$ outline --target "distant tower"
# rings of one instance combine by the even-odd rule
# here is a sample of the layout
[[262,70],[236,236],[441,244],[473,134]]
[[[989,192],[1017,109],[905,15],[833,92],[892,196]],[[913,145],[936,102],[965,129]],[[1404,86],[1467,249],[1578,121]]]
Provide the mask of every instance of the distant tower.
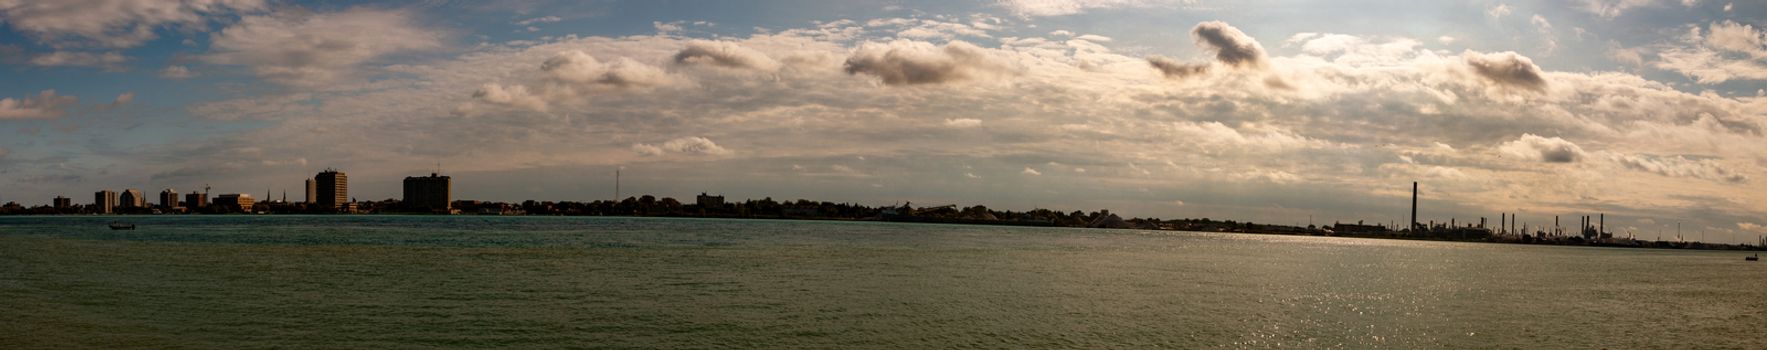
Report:
[[349,202],[347,179],[346,174],[335,169],[328,169],[316,175],[314,181],[318,197],[316,202],[321,208],[334,210],[339,208]]
[[1417,222],[1418,188],[1418,182],[1413,182],[1413,192],[1411,210],[1410,228],[1416,228]]
[[168,188],[161,191],[159,196],[160,206],[168,209],[180,207],[180,199],[178,193],[175,189]]
[[305,179],[305,198],[304,203],[309,204],[314,204],[317,198],[316,191],[317,187],[316,182],[313,178]]

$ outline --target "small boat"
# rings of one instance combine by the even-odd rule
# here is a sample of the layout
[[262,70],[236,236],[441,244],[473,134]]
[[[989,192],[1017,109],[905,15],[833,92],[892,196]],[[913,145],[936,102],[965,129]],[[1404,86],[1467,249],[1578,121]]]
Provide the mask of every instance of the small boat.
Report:
[[129,223],[114,222],[109,224],[109,228],[113,230],[133,230],[137,227],[133,224]]
[[1758,253],[1747,257],[1745,257],[1745,261],[1758,261]]

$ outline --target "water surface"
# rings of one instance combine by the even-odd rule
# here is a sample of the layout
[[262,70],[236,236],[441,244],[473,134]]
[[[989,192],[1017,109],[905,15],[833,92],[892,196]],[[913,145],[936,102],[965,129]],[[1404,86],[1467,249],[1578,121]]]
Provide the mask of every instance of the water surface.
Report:
[[[1767,265],[1743,262],[1740,253],[1511,245],[1207,233],[842,222],[640,218],[432,216],[168,216],[160,217],[0,217],[0,349],[122,348],[333,348],[1149,348],[1760,348],[1767,339]],[[121,218],[141,225],[136,231],[109,231],[104,224]]]

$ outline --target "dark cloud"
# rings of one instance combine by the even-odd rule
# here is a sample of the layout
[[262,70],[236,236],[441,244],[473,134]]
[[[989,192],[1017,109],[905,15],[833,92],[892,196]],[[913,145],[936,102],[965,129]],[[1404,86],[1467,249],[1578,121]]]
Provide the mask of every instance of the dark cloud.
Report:
[[1543,137],[1532,134],[1525,134],[1516,140],[1505,143],[1497,148],[1502,152],[1509,155],[1551,163],[1572,163],[1577,162],[1585,158],[1585,152],[1580,146],[1559,137]]
[[677,53],[674,57],[675,62],[679,64],[708,64],[728,68],[751,69],[766,71],[777,70],[781,64],[761,52],[730,42],[722,41],[694,40],[687,43],[686,47]]
[[1262,68],[1267,66],[1268,57],[1259,43],[1236,28],[1220,21],[1202,22],[1194,27],[1191,33],[1199,46],[1216,54],[1216,59],[1223,64],[1243,68]]
[[1499,85],[1537,91],[1544,89],[1547,83],[1540,69],[1528,58],[1513,52],[1503,52],[1486,54],[1469,51],[1462,55],[1466,63],[1475,74]]
[[1014,65],[989,53],[983,48],[961,41],[954,41],[940,47],[921,41],[898,40],[887,43],[865,43],[853,52],[843,65],[848,74],[867,74],[879,77],[887,85],[909,85],[953,82],[983,75],[997,75],[1015,72]]
[[1190,64],[1184,63],[1168,58],[1160,56],[1153,56],[1147,58],[1148,63],[1153,67],[1161,72],[1166,78],[1180,79],[1205,73],[1208,71],[1209,66],[1206,64]]

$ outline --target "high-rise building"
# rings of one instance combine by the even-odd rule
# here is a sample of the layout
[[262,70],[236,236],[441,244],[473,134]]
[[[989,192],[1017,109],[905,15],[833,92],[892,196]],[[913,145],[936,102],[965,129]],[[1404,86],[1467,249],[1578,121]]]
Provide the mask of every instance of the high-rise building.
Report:
[[119,205],[124,208],[137,208],[146,207],[146,199],[142,191],[135,189],[127,189],[119,195]]
[[406,177],[403,182],[404,192],[403,203],[408,210],[416,211],[448,213],[450,209],[451,193],[451,179],[447,176],[440,176],[434,172],[428,177]]
[[180,199],[177,192],[174,189],[168,188],[159,193],[160,206],[168,209],[180,207]]
[[305,198],[303,203],[310,204],[315,203],[316,198],[316,192],[317,186],[315,180],[311,178],[305,180]]
[[204,193],[197,192],[193,192],[185,195],[185,199],[183,204],[187,207],[192,209],[193,211],[208,207],[209,200]]
[[237,193],[235,194],[225,194],[218,196],[214,199],[216,205],[222,206],[228,210],[239,212],[250,212],[256,202],[249,194]]
[[316,202],[321,208],[335,210],[344,204],[349,202],[347,180],[347,174],[336,170],[329,168],[315,176],[316,193],[318,197]]
[[112,214],[118,202],[118,193],[110,190],[102,190],[95,193],[95,198],[94,205],[97,207],[94,209],[96,213],[105,214]]
[[53,204],[54,208],[59,209],[66,209],[72,207],[72,203],[70,198],[65,197],[61,196],[58,196],[53,199]]

